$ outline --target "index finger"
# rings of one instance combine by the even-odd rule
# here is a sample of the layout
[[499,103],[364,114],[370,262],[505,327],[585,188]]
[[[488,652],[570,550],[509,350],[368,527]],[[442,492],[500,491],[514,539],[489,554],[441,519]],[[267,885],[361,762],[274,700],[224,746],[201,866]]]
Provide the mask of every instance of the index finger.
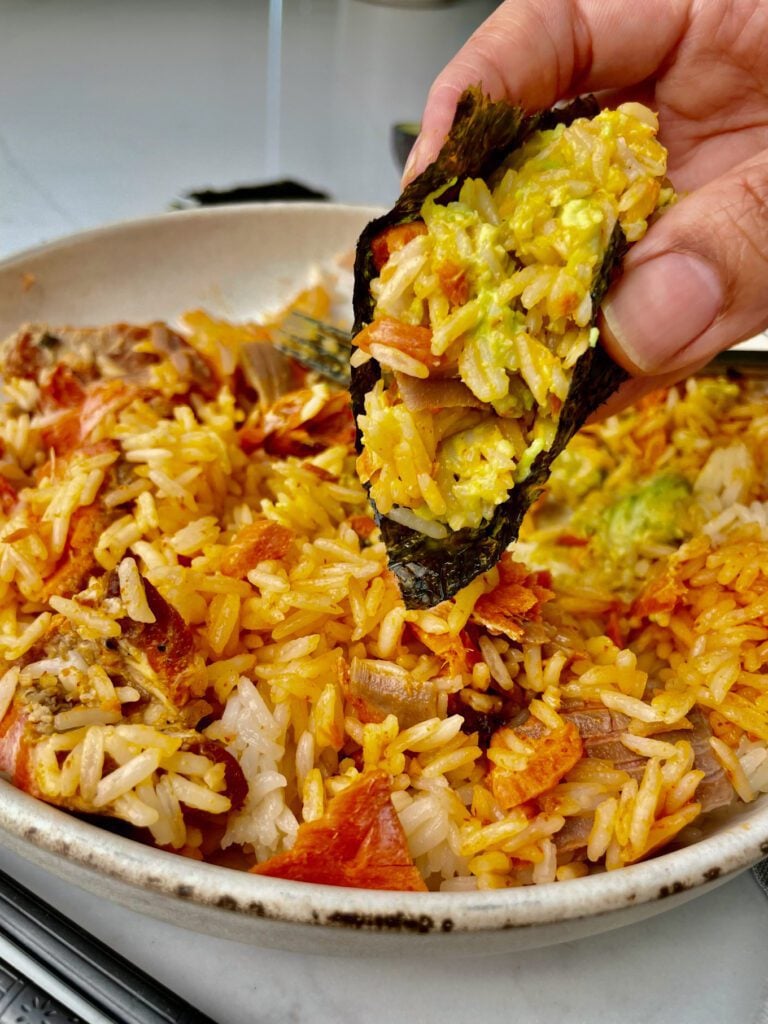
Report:
[[403,175],[404,185],[434,160],[450,128],[459,97],[468,86],[479,85],[493,100],[505,98],[529,111],[549,107],[559,100],[583,91],[630,87],[648,78],[666,62],[686,32],[692,0],[643,0],[635,11],[625,0],[507,0],[484,22],[438,76],[430,90],[422,120],[422,128]]

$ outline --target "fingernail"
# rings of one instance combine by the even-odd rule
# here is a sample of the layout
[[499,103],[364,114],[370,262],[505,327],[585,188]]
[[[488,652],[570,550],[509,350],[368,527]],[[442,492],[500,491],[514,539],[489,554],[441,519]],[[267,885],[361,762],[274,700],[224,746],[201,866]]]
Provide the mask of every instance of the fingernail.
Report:
[[627,358],[641,371],[648,372],[671,370],[693,364],[705,356],[706,339],[696,342],[712,323],[723,307],[724,292],[719,273],[711,263],[694,256],[681,253],[665,253],[631,269],[611,291],[602,308],[607,325]]
[[423,135],[419,135],[415,141],[411,149],[405,164],[402,175],[402,181],[403,185],[407,184],[414,175],[414,172],[420,161],[420,155],[424,147]]

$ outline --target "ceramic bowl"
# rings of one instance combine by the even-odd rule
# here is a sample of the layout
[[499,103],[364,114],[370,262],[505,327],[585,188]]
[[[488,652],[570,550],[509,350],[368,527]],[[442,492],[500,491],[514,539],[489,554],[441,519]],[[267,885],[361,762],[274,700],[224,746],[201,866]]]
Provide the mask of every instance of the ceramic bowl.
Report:
[[[0,842],[73,884],[130,907],[195,930],[257,944],[313,952],[412,955],[416,947],[433,955],[516,950],[574,939],[646,918],[702,893],[742,871],[768,853],[768,803],[765,798],[710,826],[706,836],[694,845],[621,870],[558,884],[479,893],[399,893],[337,888],[260,877],[195,862],[141,845],[44,805],[0,780]],[[352,246],[363,224],[377,211],[353,207],[298,203],[216,208],[177,213],[116,225],[58,241],[0,262],[0,335],[10,332],[25,320],[92,325],[117,320],[173,319],[184,310],[199,306],[236,320],[288,299],[311,266]]]

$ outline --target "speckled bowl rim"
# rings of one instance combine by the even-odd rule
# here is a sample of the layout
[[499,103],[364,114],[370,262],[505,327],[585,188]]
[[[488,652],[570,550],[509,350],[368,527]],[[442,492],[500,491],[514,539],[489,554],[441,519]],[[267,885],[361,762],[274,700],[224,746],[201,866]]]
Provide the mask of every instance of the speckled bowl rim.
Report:
[[[410,893],[342,888],[263,877],[183,858],[115,834],[33,798],[0,778],[0,842],[18,850],[48,854],[46,865],[81,882],[82,873],[104,880],[105,895],[110,895],[110,881],[188,905],[269,921],[341,928],[420,933],[449,932],[490,932],[589,919],[706,889],[751,866],[768,854],[768,797],[762,797],[717,825],[717,831],[689,846],[619,870],[555,884],[484,892]],[[371,216],[378,212],[375,208],[321,203],[270,203],[184,211],[115,223],[33,247],[0,261],[0,271],[24,271],[26,266],[59,251],[108,240],[116,234],[149,233],[160,224],[165,231],[171,218],[180,224],[192,221],[220,226],[241,218],[258,218],[260,208],[272,216],[287,213],[332,218],[334,214]]]
[[104,878],[181,901],[261,919],[311,925],[417,932],[466,932],[489,931],[580,920],[660,900],[723,880],[751,866],[768,854],[768,800],[751,806],[715,834],[686,847],[639,864],[562,883],[482,892],[412,893],[355,889],[281,880],[190,860],[115,834],[41,802],[0,779],[0,830]]

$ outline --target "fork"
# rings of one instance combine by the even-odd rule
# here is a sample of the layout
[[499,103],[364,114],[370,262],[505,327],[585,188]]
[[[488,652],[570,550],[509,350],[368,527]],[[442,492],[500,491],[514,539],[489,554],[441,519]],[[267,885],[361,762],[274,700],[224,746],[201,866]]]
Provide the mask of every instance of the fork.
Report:
[[294,311],[288,315],[281,325],[273,330],[273,343],[280,352],[291,357],[304,366],[345,387],[349,386],[350,378],[349,360],[352,353],[351,336],[349,332],[304,314]]

